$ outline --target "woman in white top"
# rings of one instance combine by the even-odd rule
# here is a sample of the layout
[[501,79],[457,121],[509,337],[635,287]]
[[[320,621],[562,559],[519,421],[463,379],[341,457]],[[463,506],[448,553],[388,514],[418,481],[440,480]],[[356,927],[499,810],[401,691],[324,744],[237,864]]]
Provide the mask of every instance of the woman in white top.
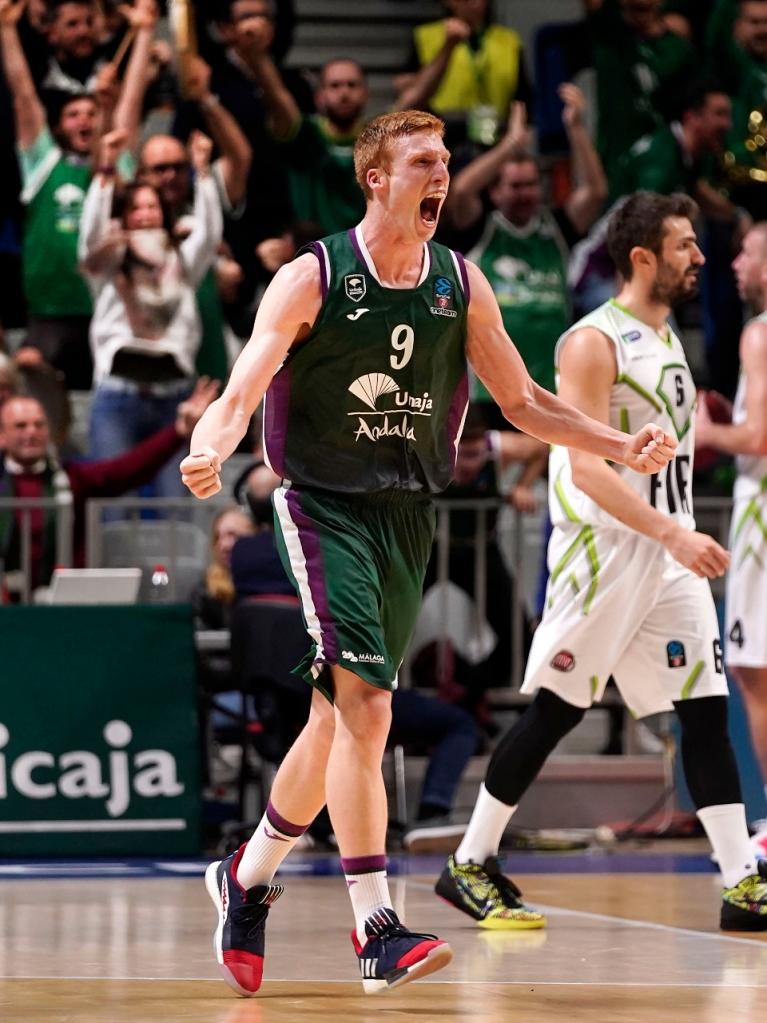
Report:
[[[95,387],[90,424],[90,455],[95,458],[111,457],[125,451],[162,427],[174,423],[176,406],[192,389],[195,359],[203,335],[194,293],[216,257],[222,234],[222,213],[215,183],[210,173],[211,141],[198,132],[190,139],[190,160],[195,172],[194,205],[189,233],[181,240],[155,188],[145,184],[130,184],[118,195],[115,189],[115,162],[125,139],[124,132],[114,131],[102,140],[99,167],[85,199],[79,241],[81,264],[94,296],[94,310],[90,331]],[[154,491],[159,496],[181,495],[175,466],[157,476]]]

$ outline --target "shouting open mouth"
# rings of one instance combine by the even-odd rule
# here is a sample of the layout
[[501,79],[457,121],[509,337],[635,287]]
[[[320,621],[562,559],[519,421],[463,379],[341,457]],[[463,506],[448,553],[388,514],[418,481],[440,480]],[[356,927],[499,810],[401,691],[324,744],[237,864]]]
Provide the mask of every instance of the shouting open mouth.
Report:
[[436,226],[437,221],[442,203],[445,197],[445,192],[435,192],[425,197],[420,204],[420,217],[424,224],[430,229]]

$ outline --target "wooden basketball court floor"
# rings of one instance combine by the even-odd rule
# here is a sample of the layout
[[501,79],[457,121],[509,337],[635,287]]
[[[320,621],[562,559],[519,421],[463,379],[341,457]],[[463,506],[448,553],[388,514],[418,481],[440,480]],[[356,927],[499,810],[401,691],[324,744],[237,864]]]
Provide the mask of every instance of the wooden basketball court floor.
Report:
[[719,879],[705,866],[685,866],[684,857],[648,871],[608,859],[570,868],[569,861],[546,860],[538,873],[520,873],[513,859],[511,869],[530,903],[545,909],[550,920],[546,931],[511,933],[485,932],[434,896],[431,885],[442,861],[433,857],[407,861],[390,881],[395,904],[413,929],[434,931],[451,942],[455,955],[452,965],[432,977],[383,996],[363,996],[348,935],[352,917],[342,877],[312,875],[312,861],[297,862],[284,877],[287,891],[269,915],[265,983],[256,999],[241,1000],[219,980],[210,938],[217,917],[201,882],[202,864],[179,863],[154,877],[139,869],[102,866],[97,877],[84,867],[79,877],[55,878],[46,868],[0,865],[0,1020],[4,1023],[160,1023],[360,1023],[407,1020],[423,1023],[504,1023],[509,1020],[626,1023],[655,1020],[667,1023],[750,1023],[767,1018],[767,935],[723,934],[717,930]]

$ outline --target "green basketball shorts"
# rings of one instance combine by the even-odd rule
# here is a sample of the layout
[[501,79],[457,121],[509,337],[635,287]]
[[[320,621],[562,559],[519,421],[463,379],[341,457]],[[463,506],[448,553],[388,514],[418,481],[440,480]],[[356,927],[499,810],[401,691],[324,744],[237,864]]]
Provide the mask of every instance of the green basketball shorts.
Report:
[[423,580],[433,541],[436,514],[429,496],[389,490],[378,494],[352,495],[282,486],[273,495],[277,543],[284,565],[300,597],[305,624],[313,646],[296,671],[333,701],[333,685],[329,666],[340,665],[376,687],[393,691],[397,685],[397,674],[413,632],[422,597]]

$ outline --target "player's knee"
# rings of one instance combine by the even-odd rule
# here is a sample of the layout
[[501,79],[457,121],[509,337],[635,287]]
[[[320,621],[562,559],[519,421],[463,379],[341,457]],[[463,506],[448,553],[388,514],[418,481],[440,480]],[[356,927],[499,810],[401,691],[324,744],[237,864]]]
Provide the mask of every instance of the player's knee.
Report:
[[391,726],[391,693],[366,685],[355,698],[336,702],[336,726],[341,727],[357,741],[383,747]]
[[728,736],[728,716],[727,697],[719,695],[679,701],[674,704],[681,727],[683,738],[694,741],[701,751],[718,737]]
[[741,690],[754,698],[767,702],[767,669],[741,666],[734,666],[729,668],[730,673]]
[[548,734],[562,738],[580,723],[586,713],[585,708],[578,707],[566,701],[550,690],[541,687],[531,705],[537,717],[545,724]]
[[311,708],[307,725],[313,732],[319,741],[323,741],[331,745],[335,731],[335,713],[333,705],[316,689],[313,695]]

